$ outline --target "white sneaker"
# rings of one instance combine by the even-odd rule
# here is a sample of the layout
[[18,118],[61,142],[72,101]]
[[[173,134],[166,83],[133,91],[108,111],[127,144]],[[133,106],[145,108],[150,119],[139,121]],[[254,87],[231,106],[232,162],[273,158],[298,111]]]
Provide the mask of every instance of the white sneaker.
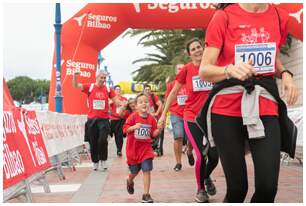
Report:
[[95,163],[93,163],[93,170],[97,171],[99,166],[99,162]]
[[107,165],[107,161],[101,161],[101,168],[105,170],[108,168]]

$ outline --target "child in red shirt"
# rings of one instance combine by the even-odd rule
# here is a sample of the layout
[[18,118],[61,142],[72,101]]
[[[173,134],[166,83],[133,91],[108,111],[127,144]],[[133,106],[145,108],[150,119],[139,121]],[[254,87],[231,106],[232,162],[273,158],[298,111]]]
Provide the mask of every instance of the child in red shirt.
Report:
[[129,194],[134,194],[134,183],[133,181],[141,169],[143,171],[144,181],[144,193],[142,199],[142,203],[152,203],[153,201],[149,193],[150,183],[151,176],[150,173],[153,168],[153,162],[154,154],[153,150],[151,146],[152,138],[157,137],[161,130],[161,128],[157,128],[157,124],[155,118],[149,114],[149,98],[142,93],[137,96],[135,100],[136,104],[136,112],[132,113],[128,118],[123,128],[125,134],[127,132],[126,152],[127,162],[129,166],[130,173],[127,179],[127,190]]

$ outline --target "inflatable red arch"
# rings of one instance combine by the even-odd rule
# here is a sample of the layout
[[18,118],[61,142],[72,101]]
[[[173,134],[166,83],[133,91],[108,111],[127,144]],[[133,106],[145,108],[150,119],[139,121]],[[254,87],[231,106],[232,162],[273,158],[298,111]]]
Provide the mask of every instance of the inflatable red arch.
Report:
[[[105,47],[128,28],[155,29],[187,29],[196,28],[205,29],[215,11],[212,4],[206,3],[109,3],[93,3],[87,5],[66,22],[63,24],[61,40],[61,60],[62,95],[63,97],[63,112],[74,114],[86,114],[88,109],[87,106],[86,95],[80,91],[72,88],[71,84],[73,71],[78,69],[82,72],[79,81],[83,83],[94,82],[96,69],[98,52]],[[277,4],[276,6],[287,10],[290,16],[288,24],[289,33],[298,39],[303,40],[303,4],[294,3],[286,4]],[[55,111],[55,84],[56,80],[55,75],[56,67],[52,67],[52,74],[49,97],[49,110]],[[55,54],[52,62],[55,64]]]

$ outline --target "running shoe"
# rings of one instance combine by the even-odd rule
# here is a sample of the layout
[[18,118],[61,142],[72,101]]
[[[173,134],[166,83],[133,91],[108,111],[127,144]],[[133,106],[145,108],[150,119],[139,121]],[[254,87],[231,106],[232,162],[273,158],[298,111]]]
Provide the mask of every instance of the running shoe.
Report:
[[105,161],[101,160],[101,168],[105,170],[108,168],[107,163],[107,162],[108,161],[104,160]]
[[145,203],[153,203],[154,202],[150,195],[151,194],[143,194],[142,199],[142,201],[140,202]]
[[187,150],[187,146],[183,146],[182,149],[182,153],[185,154]]
[[212,196],[216,194],[216,188],[213,182],[210,177],[206,179],[204,179],[204,183],[206,188],[207,193]]
[[178,163],[177,163],[174,168],[175,171],[180,171],[182,168],[182,164]]
[[98,161],[97,163],[93,163],[93,170],[96,171],[98,170],[99,165]]
[[189,155],[187,151],[188,162],[190,166],[193,166],[195,162],[194,158],[192,153],[190,154]]
[[134,183],[132,180],[130,183],[129,179],[126,180],[127,192],[130,194],[134,194]]
[[209,199],[209,196],[208,196],[206,191],[202,189],[200,189],[197,193],[195,199],[196,202],[201,203],[208,203]]
[[118,151],[117,154],[118,157],[121,157],[122,156],[122,152]]

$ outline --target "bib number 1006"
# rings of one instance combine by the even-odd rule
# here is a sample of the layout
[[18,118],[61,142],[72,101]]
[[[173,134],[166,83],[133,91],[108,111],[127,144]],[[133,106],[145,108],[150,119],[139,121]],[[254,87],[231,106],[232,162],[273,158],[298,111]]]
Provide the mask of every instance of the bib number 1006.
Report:
[[270,52],[266,52],[265,54],[261,52],[257,52],[259,53],[245,53],[240,56],[241,57],[243,62],[248,62],[249,59],[252,60],[252,66],[258,66],[271,65],[272,61],[272,53]]
[[267,73],[274,72],[275,70],[276,47],[276,46],[275,42],[274,44],[272,41],[271,43],[267,43],[245,44],[241,44],[235,45],[235,64],[239,64],[241,62],[247,63],[250,59],[252,62],[252,66],[256,69],[257,73]]

